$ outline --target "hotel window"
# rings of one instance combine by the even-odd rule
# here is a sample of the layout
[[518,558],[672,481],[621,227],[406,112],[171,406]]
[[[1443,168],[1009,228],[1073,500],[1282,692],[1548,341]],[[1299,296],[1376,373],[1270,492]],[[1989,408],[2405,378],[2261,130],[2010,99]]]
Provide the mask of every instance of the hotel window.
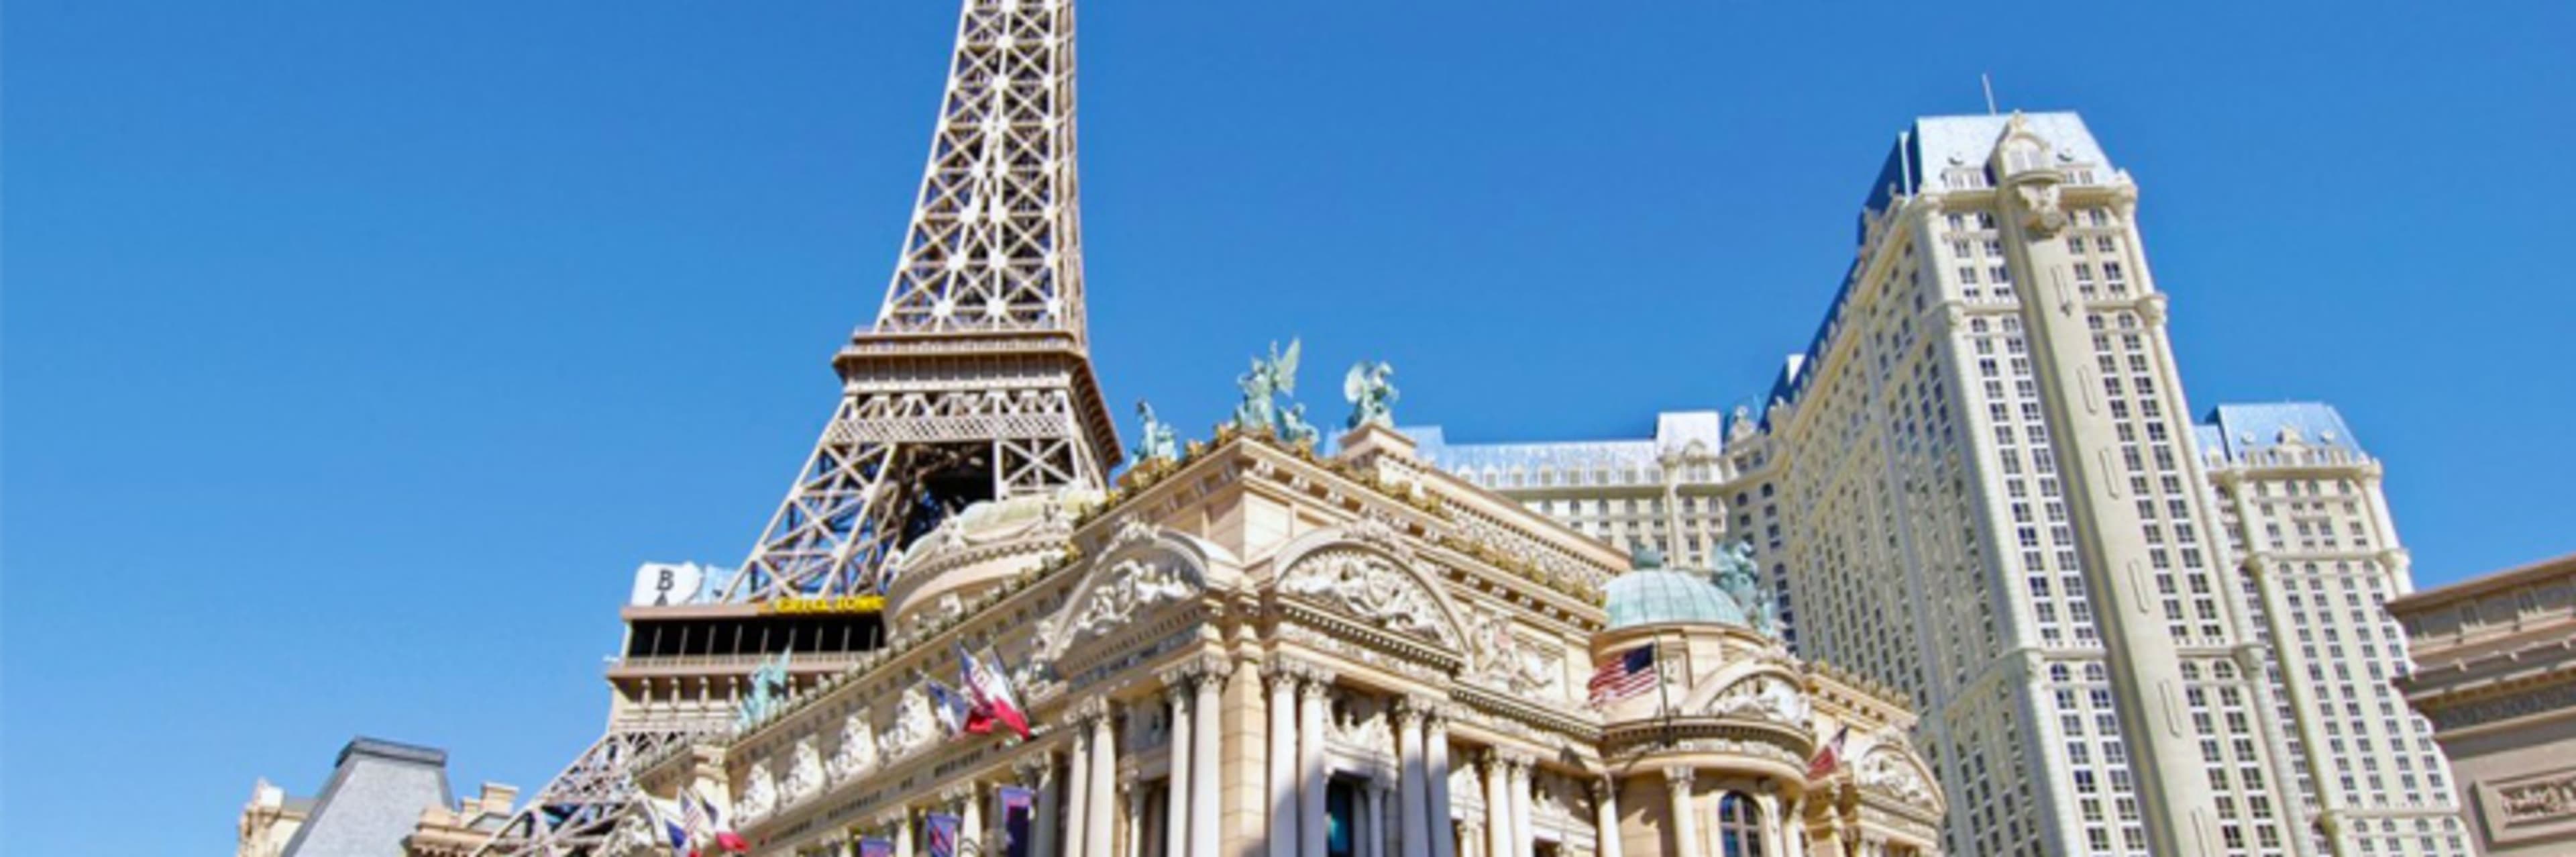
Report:
[[1765,854],[1762,830],[1761,810],[1751,797],[1741,792],[1729,792],[1720,801],[1719,819],[1720,854],[1724,857],[1760,857]]

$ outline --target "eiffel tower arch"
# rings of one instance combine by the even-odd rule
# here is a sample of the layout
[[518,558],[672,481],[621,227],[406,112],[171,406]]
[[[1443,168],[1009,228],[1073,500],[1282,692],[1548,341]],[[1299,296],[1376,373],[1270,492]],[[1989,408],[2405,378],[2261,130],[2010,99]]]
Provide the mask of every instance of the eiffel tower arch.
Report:
[[904,549],[977,503],[1102,490],[1121,453],[1087,351],[1075,143],[1074,14],[1072,0],[965,0],[936,128],[906,235],[881,307],[834,355],[841,399],[741,569],[689,604],[628,606],[625,644],[607,671],[613,692],[607,732],[554,778],[478,853],[490,855],[590,855],[603,853],[641,798],[631,781],[632,765],[672,746],[728,730],[748,672],[763,658],[792,651],[791,687],[804,689],[843,669],[884,641],[884,618],[876,607],[818,611],[771,609],[789,601],[874,604],[900,571]]

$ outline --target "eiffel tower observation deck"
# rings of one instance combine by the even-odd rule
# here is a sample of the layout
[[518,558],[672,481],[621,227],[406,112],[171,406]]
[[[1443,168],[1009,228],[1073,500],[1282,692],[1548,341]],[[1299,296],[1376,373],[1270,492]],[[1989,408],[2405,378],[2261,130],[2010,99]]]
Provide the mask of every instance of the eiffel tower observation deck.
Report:
[[[618,824],[636,815],[631,762],[733,727],[739,701],[754,695],[790,695],[842,670],[884,642],[888,602],[950,603],[1000,583],[1000,572],[979,572],[972,560],[1029,556],[1063,549],[1071,509],[1097,500],[1121,454],[1087,350],[1076,158],[1074,24],[1071,0],[966,0],[920,191],[881,308],[834,355],[840,400],[777,510],[739,569],[647,565],[639,575],[636,600],[625,609],[626,643],[606,674],[614,692],[606,734],[548,783],[480,854],[602,854]],[[784,687],[760,687],[753,668],[775,662]]]

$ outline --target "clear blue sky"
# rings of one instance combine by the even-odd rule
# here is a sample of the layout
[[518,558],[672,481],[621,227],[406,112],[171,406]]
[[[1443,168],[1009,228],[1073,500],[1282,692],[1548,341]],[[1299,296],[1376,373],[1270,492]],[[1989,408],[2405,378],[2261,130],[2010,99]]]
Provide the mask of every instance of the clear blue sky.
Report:
[[[342,740],[359,733],[451,747],[460,789],[487,777],[535,787],[600,730],[617,605],[639,560],[739,561],[834,403],[828,353],[878,302],[923,157],[955,15],[952,2],[581,3],[261,2],[170,4],[20,0],[6,18],[5,643],[1,801],[11,838],[101,854],[222,853],[255,776],[314,790]],[[1404,417],[1467,439],[1592,437],[1645,432],[1654,411],[1748,402],[1811,331],[1852,252],[1852,216],[1887,147],[1911,115],[1979,111],[1981,70],[2007,107],[2079,110],[2143,188],[2143,220],[2194,404],[2313,397],[2337,403],[2388,470],[2398,522],[2426,583],[2576,549],[2568,238],[2576,189],[2576,5],[2492,4],[2472,18],[2378,3],[2157,13],[2075,6],[1833,8],[1728,2],[1130,2],[1089,2],[1083,16],[1082,140],[1096,358],[1119,412],[1141,395],[1193,428],[1218,420],[1246,355],[1302,333],[1317,409],[1338,416],[1337,370],[1363,355],[1399,365]]]

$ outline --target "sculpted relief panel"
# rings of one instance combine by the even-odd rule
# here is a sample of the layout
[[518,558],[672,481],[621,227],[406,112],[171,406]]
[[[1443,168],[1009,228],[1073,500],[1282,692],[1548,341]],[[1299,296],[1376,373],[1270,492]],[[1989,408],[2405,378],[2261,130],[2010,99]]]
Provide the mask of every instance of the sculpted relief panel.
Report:
[[1104,635],[1127,624],[1152,607],[1196,597],[1204,588],[1205,582],[1199,571],[1176,556],[1160,555],[1122,560],[1110,567],[1093,589],[1074,595],[1073,608],[1041,621],[1037,637],[1048,642],[1039,659],[1049,662],[1075,644]]
[[1918,770],[1895,749],[1879,749],[1864,755],[1855,769],[1855,782],[1861,789],[1882,794],[1909,805],[1936,810],[1940,808],[1927,782]]
[[1803,730],[1809,722],[1810,710],[1805,694],[1788,680],[1773,674],[1761,674],[1738,682],[1720,693],[1711,703],[1708,713],[1722,717],[1740,717],[1777,723]]
[[1467,682],[1523,698],[1546,702],[1568,702],[1563,680],[1565,654],[1562,647],[1523,639],[1513,631],[1510,616],[1502,610],[1478,606],[1467,607],[1468,636],[1467,668],[1463,677]]
[[876,739],[869,725],[868,709],[863,708],[848,715],[841,731],[837,750],[826,766],[826,773],[833,783],[845,782],[867,774],[875,768],[877,759]]
[[1399,635],[1410,636],[1454,649],[1458,643],[1436,598],[1420,581],[1381,555],[1356,550],[1327,550],[1300,559],[1284,574],[1278,588],[1281,593],[1309,598],[1361,621]]

